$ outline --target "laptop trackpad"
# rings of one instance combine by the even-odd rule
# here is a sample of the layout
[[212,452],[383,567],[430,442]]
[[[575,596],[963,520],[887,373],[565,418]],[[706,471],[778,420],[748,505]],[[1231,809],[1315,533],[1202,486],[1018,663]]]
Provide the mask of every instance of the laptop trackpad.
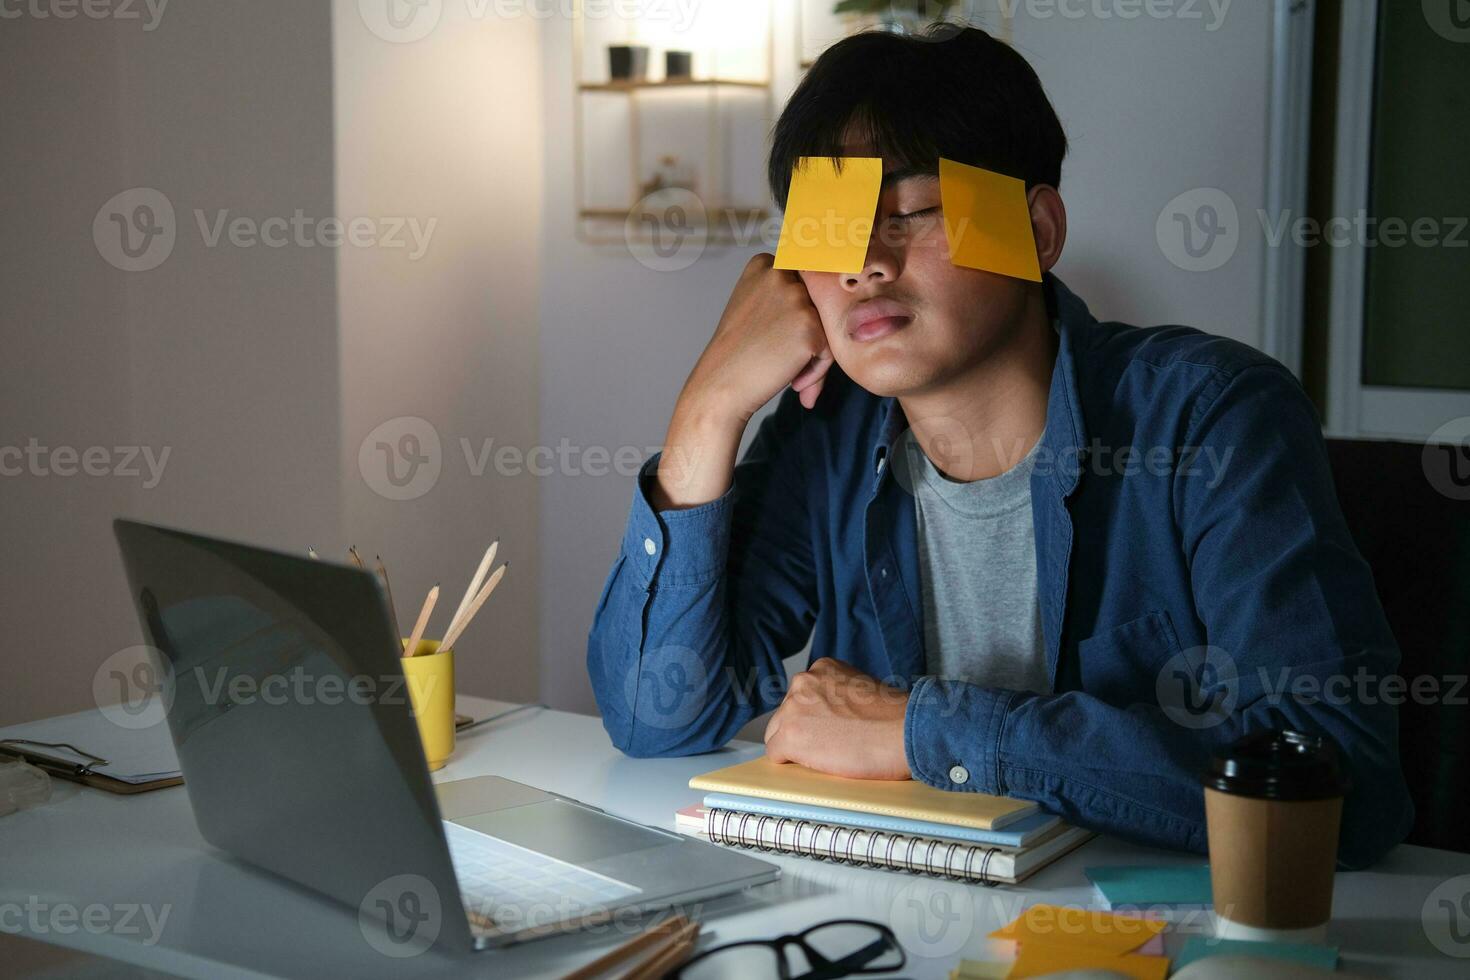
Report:
[[555,799],[548,801],[472,815],[452,818],[454,823],[570,863],[583,864],[605,858],[679,842],[677,838]]

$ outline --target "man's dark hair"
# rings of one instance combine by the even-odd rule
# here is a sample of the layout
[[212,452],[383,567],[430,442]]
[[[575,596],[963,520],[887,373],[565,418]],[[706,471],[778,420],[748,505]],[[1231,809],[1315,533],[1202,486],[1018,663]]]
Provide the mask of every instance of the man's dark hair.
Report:
[[1067,144],[1063,129],[1033,69],[1012,47],[979,29],[940,25],[920,37],[873,31],[845,38],[827,49],[810,69],[784,108],[773,133],[768,178],[775,201],[784,207],[793,165],[803,156],[841,157],[849,126],[871,135],[876,154],[903,167],[936,173],[940,156],[1025,180],[1028,188],[1038,184],[1058,186]]

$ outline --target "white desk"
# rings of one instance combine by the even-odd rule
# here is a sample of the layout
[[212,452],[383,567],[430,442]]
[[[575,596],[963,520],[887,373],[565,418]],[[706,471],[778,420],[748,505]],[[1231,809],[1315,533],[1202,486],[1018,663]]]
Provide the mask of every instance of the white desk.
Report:
[[[360,932],[356,912],[239,863],[207,847],[198,834],[182,787],[123,798],[59,782],[55,800],[43,807],[0,819],[0,902],[120,908],[140,905],[169,913],[155,945],[141,942],[148,930],[128,936],[79,928],[65,935],[21,923],[21,934],[170,973],[201,977],[351,977],[560,976],[623,939],[615,932],[561,936],[499,951],[391,959],[376,952]],[[1097,864],[1184,863],[1199,859],[1098,838],[1016,888],[988,888],[794,858],[773,858],[783,869],[783,880],[704,905],[701,913],[718,941],[779,935],[834,917],[867,917],[891,924],[908,951],[908,977],[944,977],[960,957],[1001,958],[985,935],[1036,901],[1092,905],[1083,868]],[[746,744],[709,756],[661,760],[629,760],[613,749],[597,718],[533,708],[462,736],[455,758],[435,779],[439,781],[493,773],[567,795],[649,824],[671,827],[673,811],[698,800],[686,784],[693,775],[756,755],[759,747]],[[1342,968],[1364,974],[1420,978],[1467,976],[1470,960],[1445,957],[1428,940],[1420,919],[1430,894],[1443,880],[1470,873],[1470,856],[1403,846],[1372,871],[1338,875],[1330,940],[1342,948]],[[459,710],[482,718],[505,704],[462,697]],[[0,927],[14,932],[14,914]]]

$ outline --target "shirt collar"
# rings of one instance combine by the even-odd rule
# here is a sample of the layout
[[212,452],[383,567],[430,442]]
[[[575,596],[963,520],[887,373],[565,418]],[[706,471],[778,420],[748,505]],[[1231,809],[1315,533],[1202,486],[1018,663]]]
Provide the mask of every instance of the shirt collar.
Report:
[[[1085,332],[1096,322],[1084,302],[1067,288],[1057,276],[1047,273],[1042,277],[1048,311],[1054,313],[1059,336],[1058,351],[1049,392],[1047,421],[1037,456],[1049,461],[1048,470],[1062,496],[1066,496],[1074,490],[1080,478],[1086,434],[1076,376],[1077,353],[1085,344]],[[875,489],[885,475],[897,442],[907,428],[906,418],[896,398],[888,397],[881,401],[879,434],[870,455]]]

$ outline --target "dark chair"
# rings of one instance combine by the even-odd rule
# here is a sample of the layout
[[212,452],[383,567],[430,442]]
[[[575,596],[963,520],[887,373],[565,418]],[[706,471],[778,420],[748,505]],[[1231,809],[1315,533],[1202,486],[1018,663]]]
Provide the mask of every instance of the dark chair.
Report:
[[[1328,450],[1340,503],[1354,539],[1373,572],[1380,599],[1403,656],[1399,671],[1411,685],[1399,710],[1400,756],[1417,815],[1408,843],[1470,852],[1470,651],[1470,501],[1454,499],[1436,489],[1426,476],[1424,445],[1397,442],[1328,440]],[[1437,697],[1414,698],[1412,684],[1416,677],[1436,678]]]

